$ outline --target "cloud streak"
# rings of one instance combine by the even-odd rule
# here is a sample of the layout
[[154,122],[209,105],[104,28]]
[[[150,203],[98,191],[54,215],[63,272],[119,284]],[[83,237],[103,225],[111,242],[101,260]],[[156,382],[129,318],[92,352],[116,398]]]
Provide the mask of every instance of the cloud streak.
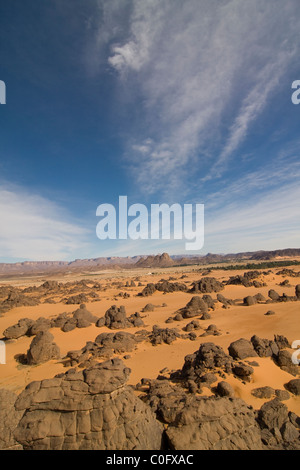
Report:
[[72,259],[75,255],[77,251],[85,246],[85,238],[88,232],[78,224],[70,221],[70,216],[60,207],[47,199],[40,196],[31,194],[20,188],[11,188],[0,184],[0,218],[1,222],[0,241],[0,250],[2,257],[16,259],[41,260],[65,260]]
[[[128,86],[133,83],[143,98],[143,114],[146,131],[134,130],[127,143],[127,158],[138,184],[148,193],[164,189],[169,190],[174,184],[184,186],[188,178],[187,166],[196,168],[202,173],[203,181],[220,176],[226,171],[228,163],[245,139],[250,128],[264,111],[269,101],[276,91],[282,75],[294,58],[299,44],[298,33],[300,20],[295,18],[297,4],[295,0],[282,1],[240,0],[189,0],[182,2],[171,0],[131,0],[127,29],[115,41],[111,38],[111,52],[107,63],[119,73],[120,80]],[[152,145],[144,144],[150,140]]]

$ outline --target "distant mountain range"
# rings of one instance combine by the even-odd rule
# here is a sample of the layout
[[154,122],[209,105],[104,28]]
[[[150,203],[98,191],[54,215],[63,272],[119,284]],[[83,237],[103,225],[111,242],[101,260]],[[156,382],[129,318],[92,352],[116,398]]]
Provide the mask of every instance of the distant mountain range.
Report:
[[282,258],[292,258],[300,256],[300,248],[294,249],[286,249],[270,251],[264,251],[246,252],[226,254],[215,254],[209,253],[205,255],[175,255],[171,256],[166,253],[148,256],[144,255],[129,257],[103,257],[88,259],[77,259],[73,261],[28,261],[16,263],[0,263],[0,275],[4,276],[6,275],[39,274],[77,272],[84,271],[91,272],[103,269],[114,269],[147,268],[169,267],[174,266],[200,264],[208,264],[224,262],[234,262],[247,260],[252,261],[274,260]]

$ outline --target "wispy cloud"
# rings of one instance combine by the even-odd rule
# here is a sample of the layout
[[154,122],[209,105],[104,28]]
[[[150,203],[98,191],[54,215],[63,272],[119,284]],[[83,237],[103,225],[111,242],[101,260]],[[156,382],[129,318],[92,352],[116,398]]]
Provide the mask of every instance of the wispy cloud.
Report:
[[8,185],[0,185],[0,218],[1,222],[0,239],[0,258],[39,260],[67,260],[76,257],[76,253],[84,247],[86,236],[88,232],[77,223],[70,221],[70,215],[60,207],[54,203],[38,195],[32,194],[20,188],[12,187]]
[[[295,17],[297,2],[293,0],[271,2],[262,0],[223,0],[188,0],[184,2],[171,0],[132,0],[127,3],[129,13],[125,29],[117,33],[115,41],[110,35],[111,54],[108,58],[109,65],[119,73],[120,79],[128,86],[135,86],[143,100],[144,132],[133,129],[128,142],[128,162],[140,187],[147,193],[186,183],[187,167],[201,169],[203,180],[222,175],[227,164],[247,136],[249,129],[264,110],[276,90],[282,75],[294,58],[299,45],[299,34],[300,19]],[[113,23],[115,2],[111,2],[110,27]],[[109,9],[108,2],[100,2]],[[144,144],[151,139],[151,145]]]

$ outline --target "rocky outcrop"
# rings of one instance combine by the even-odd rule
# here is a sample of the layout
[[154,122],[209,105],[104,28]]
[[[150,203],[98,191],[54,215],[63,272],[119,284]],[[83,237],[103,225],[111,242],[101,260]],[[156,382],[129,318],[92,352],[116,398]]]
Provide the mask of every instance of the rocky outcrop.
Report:
[[188,394],[178,387],[170,384],[166,381],[156,381],[150,385],[147,401],[160,420],[168,425],[165,431],[168,447],[173,450],[207,450],[262,449],[260,430],[255,420],[254,410],[239,398],[218,397],[202,397],[192,394]]
[[166,280],[162,280],[156,284],[152,283],[148,283],[146,286],[138,295],[144,297],[153,295],[155,291],[157,291],[165,293],[170,293],[178,291],[181,291],[186,292],[188,289],[186,285],[187,284],[176,282],[170,282]]
[[100,364],[95,367],[78,372],[72,369],[51,379],[30,383],[18,398],[15,405],[16,409],[24,413],[15,431],[15,438],[27,450],[139,450],[143,449],[156,450],[161,449],[162,426],[156,419],[150,408],[135,396],[131,388],[125,385],[130,372],[118,358]]
[[126,318],[126,310],[124,306],[117,307],[116,305],[112,305],[106,312],[104,316],[97,321],[96,325],[97,327],[106,326],[111,329],[125,329],[131,327],[137,327],[144,326],[144,323],[138,311],[134,314],[133,314]]
[[216,279],[212,277],[203,277],[201,280],[194,282],[192,287],[189,292],[194,293],[208,293],[219,292],[224,289],[224,285]]
[[58,346],[53,342],[54,336],[48,331],[40,331],[34,338],[31,343],[26,357],[28,365],[34,365],[46,362],[52,359],[58,359],[60,356],[60,351]]
[[16,401],[17,395],[10,391],[5,389],[0,389],[0,450],[14,449],[18,449],[20,446],[16,441],[13,434],[20,420],[22,415],[22,411],[17,411],[14,406]]
[[208,310],[208,306],[206,302],[200,297],[198,296],[194,296],[187,304],[186,306],[176,311],[175,317],[174,318],[175,320],[182,319],[190,318],[201,315],[205,314]]

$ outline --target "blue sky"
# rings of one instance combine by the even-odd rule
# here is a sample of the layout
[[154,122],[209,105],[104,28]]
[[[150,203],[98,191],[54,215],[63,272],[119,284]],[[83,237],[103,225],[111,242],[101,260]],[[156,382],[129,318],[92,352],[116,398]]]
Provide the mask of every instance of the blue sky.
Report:
[[0,4],[0,79],[6,83],[8,104],[0,106],[0,261],[71,259],[156,253],[166,251],[172,254],[185,253],[184,241],[148,240],[116,240],[100,241],[96,236],[96,207],[102,203],[117,204],[119,195],[127,195],[129,203],[142,203],[148,206],[153,203],[203,203],[205,207],[205,242],[201,254],[299,247],[300,202],[300,106],[291,104],[292,82],[300,79],[300,19],[298,0],[141,0],[44,0],[11,0]]

